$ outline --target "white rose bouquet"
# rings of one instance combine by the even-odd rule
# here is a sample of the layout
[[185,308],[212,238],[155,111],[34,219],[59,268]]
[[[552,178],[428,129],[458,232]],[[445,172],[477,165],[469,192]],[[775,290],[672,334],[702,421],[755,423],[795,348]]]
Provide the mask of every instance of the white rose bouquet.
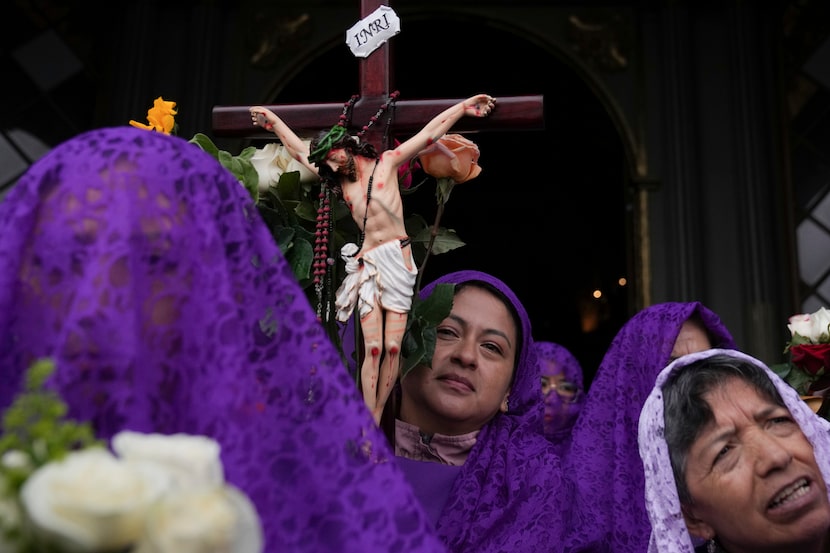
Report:
[[48,362],[39,362],[30,370],[27,393],[21,394],[5,415],[0,453],[0,551],[72,553],[127,551],[134,553],[206,553],[210,552],[259,553],[263,550],[263,536],[259,518],[253,505],[242,492],[225,482],[218,443],[204,436],[147,434],[125,431],[116,435],[111,442],[112,452],[92,437],[89,427],[62,420],[66,407],[60,399],[42,387],[53,366]]

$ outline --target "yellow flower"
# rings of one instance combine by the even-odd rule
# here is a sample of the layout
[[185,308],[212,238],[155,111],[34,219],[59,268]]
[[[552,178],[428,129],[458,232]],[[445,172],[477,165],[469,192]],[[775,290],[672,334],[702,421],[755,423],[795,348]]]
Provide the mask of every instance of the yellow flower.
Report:
[[178,113],[175,109],[176,102],[170,101],[165,101],[161,96],[154,100],[154,106],[148,110],[147,117],[149,126],[131,119],[128,123],[135,127],[147,130],[161,132],[169,135],[175,129],[175,120],[174,116]]

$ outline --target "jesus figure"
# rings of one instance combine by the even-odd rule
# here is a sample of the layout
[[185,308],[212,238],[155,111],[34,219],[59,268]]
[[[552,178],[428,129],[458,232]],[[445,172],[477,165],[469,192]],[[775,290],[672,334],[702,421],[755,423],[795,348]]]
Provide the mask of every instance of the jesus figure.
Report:
[[495,108],[495,98],[486,94],[478,94],[448,108],[437,115],[416,134],[393,149],[379,153],[369,142],[361,142],[347,133],[344,126],[337,125],[308,144],[299,137],[270,109],[260,106],[250,107],[253,124],[274,132],[293,157],[322,179],[326,180],[347,205],[361,233],[360,244],[346,244],[340,252],[347,261],[347,275],[336,294],[337,319],[345,323],[357,306],[364,344],[364,356],[360,376],[364,400],[379,425],[383,409],[400,371],[400,352],[417,276],[409,238],[406,234],[398,176],[399,167],[416,157],[419,152],[443,136],[462,116],[485,117]]

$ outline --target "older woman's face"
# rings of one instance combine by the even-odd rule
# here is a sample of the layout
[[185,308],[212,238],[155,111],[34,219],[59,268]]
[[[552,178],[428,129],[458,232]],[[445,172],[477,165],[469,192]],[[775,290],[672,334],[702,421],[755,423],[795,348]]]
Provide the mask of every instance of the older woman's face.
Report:
[[518,343],[518,334],[513,318],[504,303],[490,292],[474,286],[467,286],[455,294],[450,315],[438,325],[436,345],[431,368],[418,366],[402,380],[401,418],[429,433],[456,435],[478,430],[500,411],[505,411]]
[[690,533],[708,539],[715,536],[728,551],[808,551],[827,538],[830,527],[830,506],[824,481],[815,459],[812,446],[786,408],[778,406],[761,396],[743,380],[734,378],[705,396],[715,415],[714,423],[704,428],[690,449],[686,471],[686,480],[693,500],[691,505],[684,506],[684,514]]

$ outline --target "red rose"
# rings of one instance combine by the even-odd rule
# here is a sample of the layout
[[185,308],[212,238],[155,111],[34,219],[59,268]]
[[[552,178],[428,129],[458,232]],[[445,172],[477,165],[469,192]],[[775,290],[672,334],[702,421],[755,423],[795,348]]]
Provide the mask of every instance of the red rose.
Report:
[[822,369],[830,366],[830,344],[818,344],[816,345],[804,344],[802,345],[795,345],[790,348],[792,363],[812,375],[816,375]]

